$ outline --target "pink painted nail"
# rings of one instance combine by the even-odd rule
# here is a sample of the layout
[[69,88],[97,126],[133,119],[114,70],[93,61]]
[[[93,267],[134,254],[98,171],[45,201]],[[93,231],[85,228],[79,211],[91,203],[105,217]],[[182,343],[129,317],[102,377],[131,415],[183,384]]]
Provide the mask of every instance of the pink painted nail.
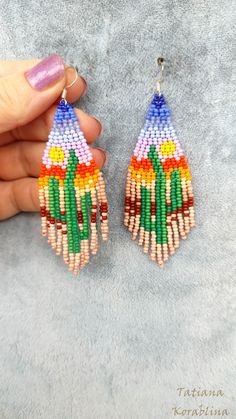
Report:
[[42,90],[53,84],[63,76],[65,69],[63,60],[60,56],[56,54],[52,54],[43,60],[31,69],[25,72],[25,76],[28,81],[34,90]]

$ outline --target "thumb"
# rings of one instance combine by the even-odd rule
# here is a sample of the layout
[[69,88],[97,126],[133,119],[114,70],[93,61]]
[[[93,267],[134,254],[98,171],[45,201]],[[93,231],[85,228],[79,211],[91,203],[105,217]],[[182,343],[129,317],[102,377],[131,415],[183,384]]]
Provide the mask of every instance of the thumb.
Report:
[[0,133],[8,131],[20,126],[24,125],[37,117],[49,108],[59,96],[63,89],[65,84],[65,68],[63,59],[59,55],[53,54],[41,61],[37,65],[23,73],[17,73],[4,77],[0,78]]

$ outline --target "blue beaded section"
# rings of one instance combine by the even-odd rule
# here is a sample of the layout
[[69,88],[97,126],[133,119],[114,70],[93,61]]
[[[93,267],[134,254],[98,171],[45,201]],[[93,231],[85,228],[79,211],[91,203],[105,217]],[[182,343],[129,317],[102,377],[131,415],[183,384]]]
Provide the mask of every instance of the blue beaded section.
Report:
[[77,122],[78,122],[77,116],[75,114],[73,106],[69,103],[65,101],[62,99],[58,106],[57,110],[54,116],[54,121],[58,124],[59,124],[66,120],[71,120]]
[[146,115],[146,120],[150,120],[150,121],[159,117],[160,118],[160,122],[166,122],[169,117],[170,119],[170,111],[165,101],[164,97],[162,93],[156,93],[153,98],[149,109]]

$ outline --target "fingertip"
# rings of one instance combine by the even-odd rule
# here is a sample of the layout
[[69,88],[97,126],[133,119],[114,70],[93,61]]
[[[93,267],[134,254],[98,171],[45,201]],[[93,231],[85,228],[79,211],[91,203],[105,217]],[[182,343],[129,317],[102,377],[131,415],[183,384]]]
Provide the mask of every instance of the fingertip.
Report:
[[99,169],[100,169],[107,165],[108,161],[108,154],[104,149],[100,148],[91,148],[91,151],[94,159]]
[[89,142],[87,143],[92,143],[101,135],[102,131],[102,124],[99,119],[93,116],[91,116],[80,110],[75,108],[75,112],[77,116],[81,129],[84,133],[87,141]]
[[101,121],[97,117],[93,115],[94,116],[90,116],[97,122],[99,129],[99,134],[97,135],[102,136],[103,132],[103,126]]
[[76,80],[76,69],[72,67],[67,67],[66,70],[66,82],[65,86],[71,86],[67,88],[67,100],[72,103],[73,103],[77,100],[82,96],[85,96],[87,92],[87,83],[85,79],[80,75],[78,75]]
[[102,149],[104,148],[96,147],[96,150],[100,151],[103,154],[104,158],[103,167],[106,167],[108,165],[109,161],[109,154],[106,150]]
[[80,79],[82,79],[84,86],[84,90],[82,96],[83,97],[87,94],[88,90],[88,85],[86,79],[82,76],[80,74]]

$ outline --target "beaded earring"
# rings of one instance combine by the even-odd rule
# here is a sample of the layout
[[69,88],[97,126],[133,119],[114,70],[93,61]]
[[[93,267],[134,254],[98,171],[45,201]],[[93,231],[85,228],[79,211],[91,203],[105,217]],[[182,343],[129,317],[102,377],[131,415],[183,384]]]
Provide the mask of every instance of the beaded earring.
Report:
[[62,97],[57,109],[42,159],[41,173],[38,179],[42,235],[48,237],[48,241],[58,256],[62,254],[65,262],[75,274],[89,261],[90,254],[96,254],[98,247],[98,232],[97,211],[100,213],[101,234],[104,241],[108,239],[108,208],[103,177],[94,160],[85,139],[72,105],[66,101],[66,90],[73,85],[79,77],[75,68],[76,74],[73,82],[63,90]]
[[157,62],[161,69],[161,76],[157,83],[157,88],[148,111],[145,124],[140,133],[128,171],[126,186],[125,209],[124,223],[132,234],[132,239],[139,238],[138,243],[144,247],[144,253],[150,252],[151,259],[158,262],[159,266],[163,267],[169,256],[174,254],[179,245],[180,238],[185,239],[191,228],[195,225],[194,214],[194,202],[190,171],[183,152],[171,122],[170,113],[160,89],[160,85],[163,80],[164,58],[158,58]]

